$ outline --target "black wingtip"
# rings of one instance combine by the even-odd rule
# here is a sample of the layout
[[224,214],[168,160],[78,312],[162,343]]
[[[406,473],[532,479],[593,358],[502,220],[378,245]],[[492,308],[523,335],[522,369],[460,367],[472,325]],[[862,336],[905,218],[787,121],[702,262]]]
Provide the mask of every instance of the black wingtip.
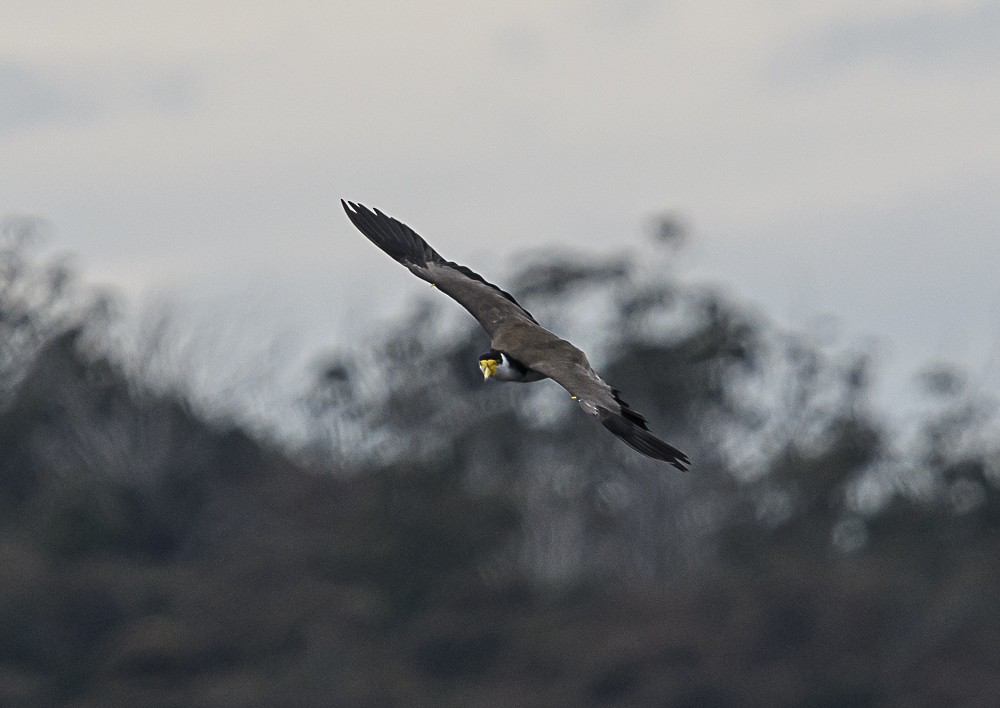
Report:
[[428,262],[444,262],[440,255],[432,248],[415,232],[405,224],[396,219],[385,214],[377,209],[371,209],[361,204],[340,199],[345,212],[355,227],[377,246],[400,263],[409,266],[425,267]]
[[632,419],[600,407],[598,410],[601,423],[611,432],[636,451],[648,457],[668,463],[681,471],[688,472],[690,461],[686,454],[652,434],[643,426],[638,425]]

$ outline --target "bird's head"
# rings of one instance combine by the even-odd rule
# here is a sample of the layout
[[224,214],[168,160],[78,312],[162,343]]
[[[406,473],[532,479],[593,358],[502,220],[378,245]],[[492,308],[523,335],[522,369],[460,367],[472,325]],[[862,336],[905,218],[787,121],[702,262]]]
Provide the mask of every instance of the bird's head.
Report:
[[483,375],[484,379],[488,379],[494,376],[497,372],[498,367],[505,364],[505,357],[501,352],[492,349],[479,357],[479,365]]
[[491,379],[499,381],[516,382],[525,382],[536,381],[546,377],[541,374],[531,370],[518,360],[501,351],[492,349],[479,357],[479,365],[485,379]]

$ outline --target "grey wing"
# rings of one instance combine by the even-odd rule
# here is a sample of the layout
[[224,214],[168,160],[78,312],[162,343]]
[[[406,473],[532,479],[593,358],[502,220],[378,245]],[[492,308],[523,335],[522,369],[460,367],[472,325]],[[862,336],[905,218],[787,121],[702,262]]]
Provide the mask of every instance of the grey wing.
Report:
[[578,402],[584,410],[596,416],[606,428],[635,450],[649,457],[669,463],[681,471],[687,471],[690,461],[684,453],[652,434],[644,417],[622,400],[618,391],[605,382],[587,363],[584,354],[570,344],[565,343],[580,356],[568,351],[566,356],[530,363],[531,368],[538,370],[564,387]]
[[466,267],[444,259],[412,229],[403,223],[377,210],[372,210],[359,204],[342,200],[342,205],[353,224],[372,242],[395,260],[405,266],[416,276],[431,283],[457,301],[473,316],[492,338],[496,330],[504,324],[516,320],[537,324],[533,317],[509,294]]

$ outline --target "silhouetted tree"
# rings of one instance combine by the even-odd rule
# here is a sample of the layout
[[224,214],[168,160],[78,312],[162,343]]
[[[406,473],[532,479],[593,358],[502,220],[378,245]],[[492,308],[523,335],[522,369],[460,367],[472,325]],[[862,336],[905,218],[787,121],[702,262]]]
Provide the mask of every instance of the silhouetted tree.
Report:
[[[711,289],[685,284],[661,259],[677,253],[679,221],[660,229],[658,251],[606,258],[549,257],[514,274],[515,293],[540,320],[585,345],[600,370],[662,435],[690,453],[696,467],[684,475],[635,454],[578,411],[555,384],[484,385],[475,363],[486,339],[471,322],[455,327],[432,305],[420,305],[364,348],[327,357],[303,403],[313,437],[304,450],[287,451],[215,413],[208,422],[203,407],[129,359],[108,334],[115,308],[75,284],[70,270],[31,257],[29,221],[7,226],[0,256],[0,705],[314,705],[561,706],[616,705],[985,705],[1000,689],[1000,661],[992,647],[999,629],[1000,571],[995,544],[1000,517],[995,404],[948,366],[926,372],[927,411],[908,439],[870,406],[871,357],[807,333],[782,331],[758,312]],[[179,324],[160,329],[174,366],[187,346],[169,342]]]

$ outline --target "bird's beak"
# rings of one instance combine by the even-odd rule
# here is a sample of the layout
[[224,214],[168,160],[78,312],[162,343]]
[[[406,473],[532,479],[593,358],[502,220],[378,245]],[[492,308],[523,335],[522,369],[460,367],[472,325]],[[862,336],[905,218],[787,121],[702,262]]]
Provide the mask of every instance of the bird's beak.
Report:
[[495,359],[487,359],[485,360],[480,360],[479,364],[483,374],[484,380],[489,378],[495,374],[498,363]]

